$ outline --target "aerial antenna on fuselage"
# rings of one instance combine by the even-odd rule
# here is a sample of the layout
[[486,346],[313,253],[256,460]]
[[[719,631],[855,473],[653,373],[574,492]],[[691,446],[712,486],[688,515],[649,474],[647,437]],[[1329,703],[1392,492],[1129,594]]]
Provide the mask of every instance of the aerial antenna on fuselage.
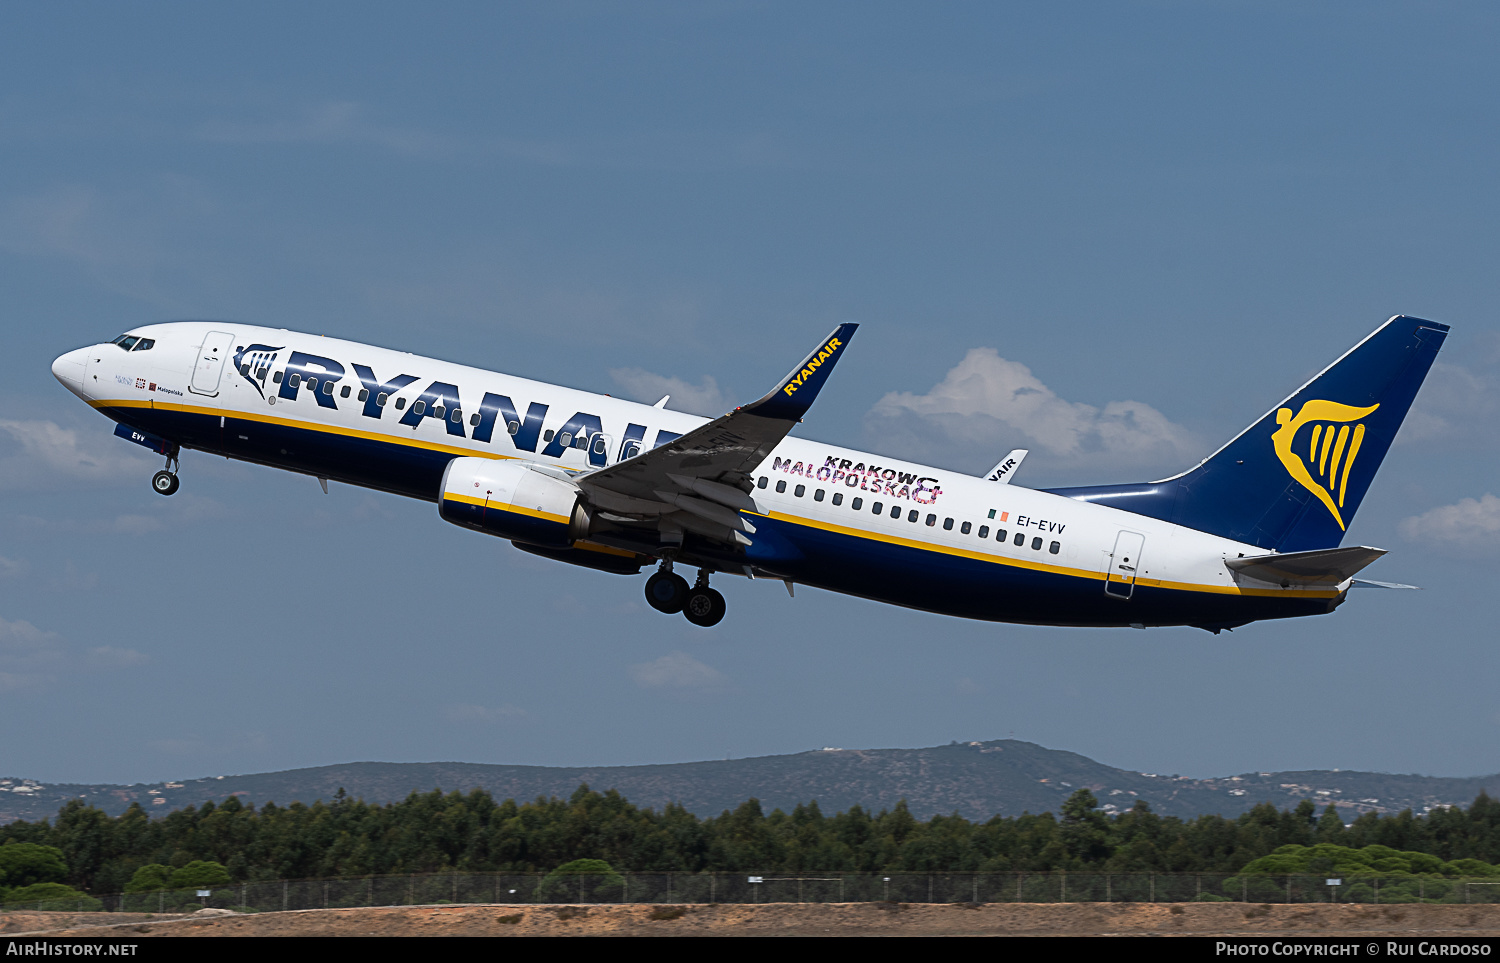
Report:
[[1012,478],[1029,452],[1029,449],[1015,449],[1010,452],[985,475],[987,480],[1003,484],[1009,484]]
[[660,409],[664,408],[671,395],[665,395],[651,407]]

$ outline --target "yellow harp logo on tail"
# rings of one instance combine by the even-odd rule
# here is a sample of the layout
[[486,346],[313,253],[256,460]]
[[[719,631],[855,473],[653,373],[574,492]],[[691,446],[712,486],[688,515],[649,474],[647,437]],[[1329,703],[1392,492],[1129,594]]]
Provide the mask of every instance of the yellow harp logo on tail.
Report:
[[[1327,507],[1342,530],[1347,528],[1340,511],[1344,503],[1349,476],[1365,435],[1365,425],[1356,423],[1376,410],[1380,405],[1361,408],[1324,400],[1308,400],[1294,416],[1290,408],[1280,408],[1275,417],[1280,428],[1272,435],[1272,443],[1277,456],[1292,477],[1316,496]],[[1310,426],[1312,430],[1299,440],[1299,431]]]

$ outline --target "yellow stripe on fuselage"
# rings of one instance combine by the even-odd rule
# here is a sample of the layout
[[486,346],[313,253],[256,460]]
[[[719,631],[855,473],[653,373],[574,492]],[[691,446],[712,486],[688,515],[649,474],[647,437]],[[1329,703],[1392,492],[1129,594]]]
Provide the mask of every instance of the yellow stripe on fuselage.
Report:
[[[300,421],[255,413],[158,402],[147,400],[90,401],[95,408],[146,408],[234,418],[465,456],[509,461],[517,457],[479,451],[412,438],[406,438],[315,422]],[[773,511],[762,516],[786,523],[884,543],[1005,566],[1102,582],[1107,578],[1105,573],[1022,559],[1005,557],[884,534]],[[1336,598],[1340,593],[1334,590],[1308,590],[1244,588],[1237,585],[1217,585],[1136,578],[1136,584],[1179,591],[1245,596],[1295,598]],[[493,508],[565,524],[572,519],[511,505],[503,507],[497,505]],[[484,507],[487,500],[443,492],[443,497]]]
[[[849,536],[941,554],[967,558],[994,564],[1102,582],[1106,580],[1106,573],[1074,568],[1025,559],[1010,558],[868,531],[773,511],[764,516],[773,520]],[[1266,597],[1301,598],[1336,598],[1338,591],[1245,588],[1235,585],[1216,585],[1136,578],[1136,584],[1154,588],[1214,594]],[[1118,584],[1124,584],[1123,579],[1113,578]]]
[[159,402],[147,400],[90,401],[91,406],[98,408],[140,408],[206,415],[216,417],[233,417],[237,419],[300,429],[435,451],[463,456],[487,458],[497,460],[510,460],[516,457],[481,451],[413,438],[408,439],[391,435],[317,422],[309,422],[238,410],[219,409]]
[[567,517],[511,504],[491,502],[485,498],[450,492],[444,492],[441,497],[447,501],[454,501],[496,511],[512,513],[562,524],[567,524],[572,520]]

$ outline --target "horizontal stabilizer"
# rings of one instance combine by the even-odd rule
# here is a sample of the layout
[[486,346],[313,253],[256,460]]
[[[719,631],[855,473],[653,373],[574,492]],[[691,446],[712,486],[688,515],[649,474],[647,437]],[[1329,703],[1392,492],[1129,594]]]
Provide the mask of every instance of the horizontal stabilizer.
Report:
[[1225,563],[1234,573],[1265,582],[1280,584],[1286,586],[1290,584],[1332,586],[1345,581],[1387,553],[1383,549],[1361,546],[1225,559]]
[[1371,588],[1401,590],[1420,590],[1421,587],[1402,583],[1396,583],[1359,579],[1353,579],[1351,587],[1358,588]]

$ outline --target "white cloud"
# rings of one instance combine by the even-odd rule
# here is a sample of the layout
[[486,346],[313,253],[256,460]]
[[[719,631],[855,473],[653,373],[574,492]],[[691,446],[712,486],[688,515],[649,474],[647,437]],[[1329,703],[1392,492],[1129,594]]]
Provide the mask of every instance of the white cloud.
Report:
[[631,677],[641,686],[651,688],[705,689],[719,688],[727,682],[726,676],[682,651],[678,651],[649,662],[630,666]]
[[141,483],[151,470],[148,462],[112,436],[90,433],[82,435],[76,430],[63,428],[52,421],[0,420],[0,491],[54,489],[62,485],[101,485],[129,481]]
[[446,708],[445,715],[450,722],[462,724],[478,724],[524,719],[528,714],[524,709],[508,704],[492,707],[470,704],[455,704]]
[[388,126],[370,121],[363,106],[351,101],[329,101],[303,109],[290,118],[245,122],[216,120],[203,125],[197,133],[201,139],[218,143],[249,145],[285,144],[349,144],[374,146],[412,157],[440,157],[450,155],[457,145],[453,139],[417,129]]
[[63,667],[66,655],[61,638],[55,632],[46,632],[23,620],[13,622],[0,618],[0,692],[41,686],[49,681],[52,673]]
[[1147,404],[1134,401],[1111,401],[1101,408],[1060,398],[1024,365],[1003,358],[992,348],[974,348],[927,393],[893,392],[883,397],[866,416],[866,427],[888,449],[893,445],[916,456],[931,456],[957,448],[966,451],[977,447],[998,458],[1007,445],[1029,448],[1058,465],[1177,466],[1203,453],[1192,435]]
[[87,670],[108,670],[132,667],[149,661],[147,656],[135,650],[110,646],[95,647],[80,655],[56,632],[45,631],[24,620],[10,621],[0,618],[0,691],[44,687],[50,684],[59,676]]
[[91,667],[104,669],[134,666],[144,664],[149,661],[149,657],[142,653],[133,649],[110,646],[102,646],[89,649],[86,658],[88,663]]
[[11,559],[0,556],[0,580],[19,577],[25,575],[29,570],[30,566],[25,560]]
[[1406,443],[1455,439],[1463,443],[1471,443],[1478,438],[1494,438],[1496,431],[1496,416],[1500,411],[1500,372],[1492,365],[1486,365],[1482,351],[1475,367],[1435,362],[1398,436],[1400,442]]
[[637,368],[610,369],[609,374],[631,399],[652,405],[664,395],[671,395],[667,408],[712,417],[718,417],[733,409],[736,404],[722,391],[713,377],[705,375],[697,386],[677,377],[660,375]]
[[183,282],[201,277],[206,270],[202,262],[206,246],[198,241],[203,230],[215,228],[223,212],[201,184],[185,177],[165,176],[141,189],[110,193],[79,185],[61,185],[0,205],[0,250],[20,255],[62,259],[80,267],[92,279],[110,289],[169,309],[182,310]]
[[1479,499],[1465,498],[1454,504],[1432,509],[1422,514],[1404,519],[1400,525],[1400,532],[1406,538],[1439,549],[1453,550],[1462,555],[1492,557],[1500,555],[1500,497],[1487,493]]

